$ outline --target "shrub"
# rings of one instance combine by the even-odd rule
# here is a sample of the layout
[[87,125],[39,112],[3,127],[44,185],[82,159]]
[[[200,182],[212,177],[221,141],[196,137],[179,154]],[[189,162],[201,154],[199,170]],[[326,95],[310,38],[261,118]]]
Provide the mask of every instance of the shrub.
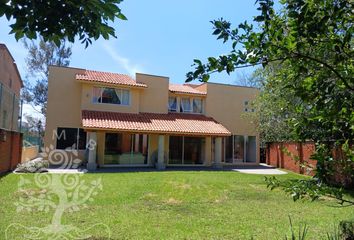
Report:
[[340,233],[341,239],[346,240],[354,240],[354,220],[350,221],[341,221],[339,226],[340,228]]

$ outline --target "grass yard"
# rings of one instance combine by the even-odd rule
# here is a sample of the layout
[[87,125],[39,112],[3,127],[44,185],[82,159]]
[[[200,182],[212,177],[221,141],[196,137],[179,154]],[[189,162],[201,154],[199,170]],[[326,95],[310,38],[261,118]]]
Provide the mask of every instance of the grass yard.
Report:
[[[101,178],[103,188],[86,207],[76,212],[65,212],[62,218],[62,223],[67,225],[72,224],[81,229],[86,229],[97,223],[102,223],[108,226],[111,231],[111,239],[252,239],[284,239],[284,235],[290,233],[288,216],[290,215],[296,228],[305,223],[309,226],[309,239],[324,239],[326,232],[331,230],[341,220],[354,218],[354,207],[340,207],[330,200],[313,202],[305,201],[293,202],[291,198],[279,190],[270,191],[266,186],[262,175],[251,175],[234,172],[217,172],[169,171],[162,172],[85,174],[80,178],[88,183],[95,179]],[[12,223],[18,223],[27,226],[45,227],[50,224],[54,211],[45,212],[36,210],[16,212],[15,204],[21,195],[17,188],[21,176],[33,181],[33,175],[21,175],[10,174],[0,178],[0,239],[4,239],[5,229]],[[104,232],[99,225],[90,229],[94,239],[106,239]],[[282,179],[300,177],[292,173],[278,177]],[[18,229],[16,233],[19,240],[25,232],[24,229]],[[41,192],[33,186],[32,192]]]

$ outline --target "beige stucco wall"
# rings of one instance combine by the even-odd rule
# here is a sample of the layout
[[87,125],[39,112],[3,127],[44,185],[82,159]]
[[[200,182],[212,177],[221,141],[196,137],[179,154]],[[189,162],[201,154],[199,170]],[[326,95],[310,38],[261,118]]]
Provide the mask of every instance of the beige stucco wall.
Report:
[[130,88],[130,105],[128,106],[109,104],[98,104],[92,102],[93,87],[98,87],[102,86],[113,87],[108,85],[100,84],[83,83],[76,80],[75,75],[85,73],[84,69],[51,66],[48,82],[48,100],[45,137],[45,146],[53,145],[55,149],[56,141],[54,132],[59,127],[81,128],[81,110],[111,111],[133,113],[139,113],[139,98],[140,92],[147,89]]
[[55,133],[57,127],[81,128],[81,95],[82,85],[74,79],[77,73],[84,73],[85,69],[70,68],[50,66],[49,70],[48,87],[48,97],[46,121],[46,127],[44,141],[46,147],[52,146],[56,147],[56,138]]
[[246,87],[212,83],[203,84],[204,88],[206,85],[207,95],[205,106],[205,114],[212,117],[223,125],[234,135],[253,136],[257,136],[257,162],[259,162],[259,134],[257,133],[256,126],[245,116],[244,107],[244,101],[249,101],[249,104],[255,99],[259,92],[259,90],[255,88]]
[[207,89],[208,93],[206,98],[205,111],[206,115],[213,117],[217,121],[221,123],[230,131],[234,134],[241,135],[255,135],[256,133],[255,125],[250,122],[243,116],[244,112],[244,101],[250,101],[254,100],[257,95],[259,90],[252,88],[210,83],[207,83]]
[[165,77],[149,75],[145,74],[137,73],[136,76],[136,81],[147,84],[148,88],[141,92],[139,105],[140,107],[140,112],[168,113],[168,98],[169,90],[168,92],[169,82],[169,78]]

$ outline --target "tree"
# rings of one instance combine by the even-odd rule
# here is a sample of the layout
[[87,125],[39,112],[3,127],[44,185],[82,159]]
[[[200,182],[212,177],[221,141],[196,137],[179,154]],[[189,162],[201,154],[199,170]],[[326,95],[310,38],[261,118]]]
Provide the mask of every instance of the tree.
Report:
[[26,81],[25,88],[22,95],[25,101],[33,105],[41,107],[41,112],[44,116],[46,112],[47,102],[48,83],[49,67],[51,65],[64,66],[68,66],[70,62],[70,58],[72,53],[71,46],[66,46],[64,39],[59,47],[53,42],[46,42],[41,38],[38,45],[33,41],[30,42],[24,41],[24,46],[28,51],[28,55],[26,59],[27,67],[29,76],[37,80],[33,87],[28,81]]
[[121,9],[118,6],[123,0],[92,0],[88,1],[84,0],[38,1],[8,0],[0,1],[0,17],[5,15],[9,22],[12,18],[15,22],[9,26],[12,28],[10,34],[15,34],[16,41],[24,37],[31,39],[37,39],[38,35],[42,36],[45,42],[54,42],[58,47],[62,39],[67,38],[70,42],[74,43],[76,37],[87,46],[92,43],[92,39],[96,40],[101,36],[105,39],[109,39],[109,37],[116,37],[115,29],[108,24],[114,22],[116,18],[126,21],[126,17],[121,13]]
[[214,29],[213,34],[225,42],[232,41],[232,48],[229,54],[216,57],[209,57],[207,63],[203,64],[199,59],[194,60],[195,71],[187,73],[187,82],[196,79],[207,82],[211,73],[225,71],[229,73],[241,68],[258,65],[265,67],[272,63],[282,66],[280,77],[270,79],[268,83],[272,90],[271,84],[279,84],[283,89],[283,93],[290,93],[299,98],[299,103],[295,107],[297,117],[293,119],[291,126],[295,137],[300,140],[312,140],[316,142],[317,177],[322,181],[332,184],[337,184],[333,178],[334,174],[338,174],[338,164],[343,164],[340,168],[344,170],[347,188],[354,184],[354,155],[350,152],[353,146],[354,132],[354,27],[354,2],[350,0],[283,0],[279,11],[275,10],[273,0],[257,0],[260,14],[254,18],[257,28],[246,22],[239,24],[237,28],[232,29],[230,22],[220,19],[212,22]]
[[247,119],[251,119],[253,123],[255,123],[257,129],[260,135],[260,139],[262,143],[285,141],[293,140],[296,138],[292,130],[292,120],[298,118],[296,110],[296,107],[302,104],[301,100],[295,95],[294,91],[290,91],[284,87],[278,79],[281,75],[281,71],[287,68],[279,64],[273,63],[263,68],[258,68],[251,76],[249,81],[259,86],[260,92],[256,99],[251,103],[256,111],[246,113]]
[[[260,88],[261,86],[261,80],[262,80],[258,74],[252,73],[246,73],[245,71],[241,71],[237,73],[237,79],[235,82],[236,86],[237,85],[248,87]],[[256,69],[255,71],[256,73],[259,72],[260,69]]]

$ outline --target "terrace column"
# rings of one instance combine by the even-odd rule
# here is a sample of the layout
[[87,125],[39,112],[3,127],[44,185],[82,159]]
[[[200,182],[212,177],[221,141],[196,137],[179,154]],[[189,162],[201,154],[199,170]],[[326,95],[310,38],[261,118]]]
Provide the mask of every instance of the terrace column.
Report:
[[165,146],[164,142],[165,136],[163,135],[159,135],[158,144],[158,156],[156,168],[160,170],[165,169],[164,156],[164,144]]
[[88,171],[95,171],[97,167],[96,159],[97,141],[97,136],[96,132],[88,132],[89,141],[88,142],[88,160],[87,167]]
[[214,168],[222,168],[221,162],[222,158],[222,138],[220,137],[216,137],[215,140],[214,161]]

